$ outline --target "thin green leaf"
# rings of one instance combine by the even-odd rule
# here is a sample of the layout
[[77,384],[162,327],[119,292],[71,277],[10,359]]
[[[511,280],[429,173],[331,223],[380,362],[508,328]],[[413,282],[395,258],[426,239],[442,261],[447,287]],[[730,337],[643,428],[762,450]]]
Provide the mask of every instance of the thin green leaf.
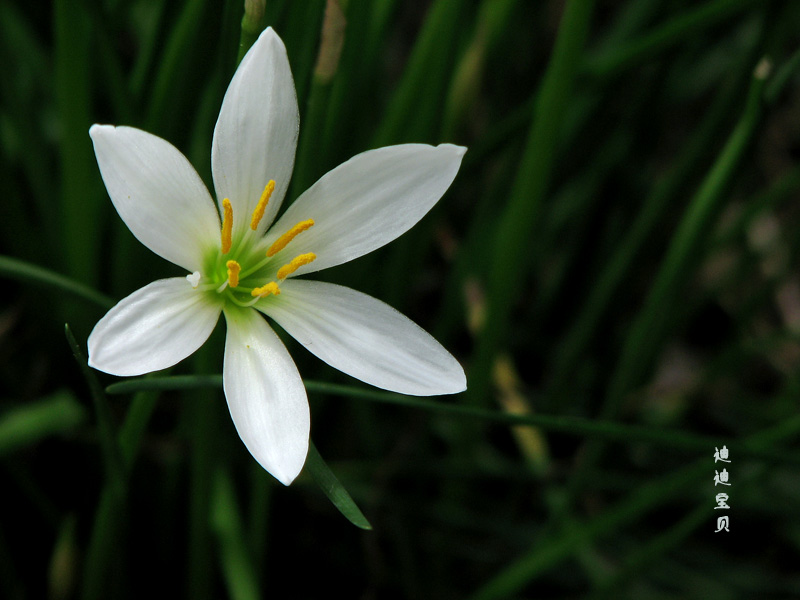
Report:
[[305,468],[311,476],[334,505],[353,525],[365,530],[371,530],[372,526],[360,510],[346,490],[323,460],[313,443],[309,441],[309,450]]
[[85,555],[81,594],[82,600],[98,600],[107,597],[107,581],[112,562],[117,556],[113,549],[121,533],[126,518],[124,490],[127,485],[127,476],[133,463],[147,423],[155,407],[156,395],[150,391],[135,395],[120,431],[118,439],[125,468],[125,473],[120,486],[116,486],[109,482],[103,487],[93,521],[91,534]]
[[0,418],[0,456],[4,456],[19,449],[32,445],[49,436],[70,430],[83,422],[86,417],[85,411],[71,393],[67,391],[59,391],[50,396],[34,402],[28,403],[5,412]]
[[629,42],[588,60],[585,65],[585,69],[588,74],[598,77],[610,77],[638,63],[646,62],[659,52],[663,52],[688,39],[695,37],[703,30],[715,25],[734,14],[749,7],[756,0],[713,0],[689,9],[651,31]]
[[103,456],[109,480],[116,486],[121,486],[125,474],[109,404],[102,387],[97,379],[81,349],[70,329],[69,325],[65,325],[65,334],[74,356],[89,387],[97,419],[97,424]]
[[612,378],[602,416],[607,417],[616,414],[628,390],[638,382],[661,341],[669,312],[664,308],[672,305],[677,293],[682,287],[687,273],[697,262],[697,251],[718,211],[726,189],[738,166],[760,121],[763,106],[762,93],[769,70],[768,63],[762,60],[755,70],[744,113],[731,134],[725,146],[689,205],[674,236],[645,303],[629,331],[623,352]]
[[220,546],[219,557],[225,582],[231,598],[235,600],[257,600],[262,597],[259,591],[258,580],[246,541],[239,507],[235,497],[234,487],[229,472],[219,468],[213,483],[211,503],[211,525]]
[[143,391],[161,391],[195,389],[213,387],[222,388],[222,374],[219,375],[190,375],[151,377],[132,378],[109,385],[105,390],[110,394],[124,394]]
[[[471,596],[471,600],[493,600],[511,596],[549,569],[572,555],[578,547],[587,544],[600,537],[632,524],[686,491],[696,487],[704,479],[708,478],[710,459],[704,457],[647,485],[638,488],[596,517],[578,527],[569,527],[545,539],[537,539],[531,550],[509,565]],[[800,429],[800,415],[747,438],[744,444],[764,450],[781,440],[795,436]]]
[[22,281],[28,281],[40,285],[61,290],[87,300],[99,306],[107,309],[112,307],[117,301],[87,286],[65,276],[19,259],[0,255],[0,275]]
[[60,125],[61,224],[67,270],[71,275],[87,282],[95,282],[98,276],[100,229],[92,226],[97,222],[101,197],[96,191],[99,183],[88,137],[88,129],[92,123],[89,113],[91,105],[91,79],[90,75],[91,23],[83,3],[58,0],[55,4],[55,89]]
[[498,348],[503,342],[508,330],[511,311],[524,280],[519,271],[519,258],[528,252],[530,236],[542,202],[549,188],[553,162],[556,155],[563,122],[572,92],[594,8],[594,2],[589,0],[571,0],[565,6],[555,46],[534,105],[532,122],[525,148],[508,202],[500,218],[494,237],[495,242],[487,275],[487,292],[492,301],[488,303],[485,321],[477,344],[469,389],[467,393],[473,404],[485,403],[489,386],[489,374]]
[[[748,456],[777,462],[800,463],[800,454],[770,451],[744,445],[726,438],[693,434],[685,431],[666,428],[624,424],[611,421],[556,415],[534,414],[516,414],[405,395],[373,389],[309,380],[304,380],[306,391],[390,404],[451,415],[510,425],[524,425],[581,436],[624,443],[641,442],[689,450],[701,450],[725,444]],[[110,385],[107,389],[108,394],[119,394],[149,390],[172,390],[222,386],[222,375],[189,375],[165,377],[136,378]]]

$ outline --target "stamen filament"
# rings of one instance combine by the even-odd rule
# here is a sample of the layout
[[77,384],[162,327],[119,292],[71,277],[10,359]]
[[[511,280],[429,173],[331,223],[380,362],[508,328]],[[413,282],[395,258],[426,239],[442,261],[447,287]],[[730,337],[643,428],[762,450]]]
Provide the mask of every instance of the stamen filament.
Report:
[[232,206],[228,198],[223,198],[223,220],[221,234],[221,248],[223,254],[227,254],[231,248],[232,240],[232,235],[233,215]]
[[298,223],[274,242],[267,251],[267,257],[272,257],[283,249],[298,235],[314,225],[314,219],[309,219]]
[[253,289],[250,296],[261,298],[259,297],[264,297],[270,294],[280,295],[281,291],[277,283],[273,281],[263,286]]
[[256,298],[250,301],[244,302],[238,299],[236,293],[230,290],[227,294],[228,299],[238,306],[244,308],[250,307],[257,302],[259,298]]
[[275,180],[270,180],[267,184],[255,209],[252,215],[250,228],[255,231],[257,228],[259,223],[263,217],[270,198],[275,188]]
[[230,260],[226,263],[228,279],[227,280],[231,288],[236,288],[239,284],[239,276],[241,268],[240,264],[234,260]]
[[277,275],[278,279],[283,280],[289,275],[295,272],[299,268],[312,262],[316,259],[316,255],[313,253],[305,253],[297,256],[289,263],[279,269]]

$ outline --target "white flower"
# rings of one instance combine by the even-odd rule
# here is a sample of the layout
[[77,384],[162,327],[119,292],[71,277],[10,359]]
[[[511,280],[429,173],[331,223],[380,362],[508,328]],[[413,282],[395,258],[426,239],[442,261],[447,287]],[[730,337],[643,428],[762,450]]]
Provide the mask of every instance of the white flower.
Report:
[[188,276],[154,281],[121,301],[98,322],[88,340],[90,366],[113,375],[134,376],[170,367],[193,353],[205,342],[223,313],[227,324],[223,374],[225,395],[237,432],[254,458],[280,482],[289,485],[302,469],[308,449],[310,419],[306,392],[296,367],[282,342],[259,312],[269,317],[320,359],[351,376],[381,388],[412,395],[448,394],[465,390],[467,380],[459,363],[431,336],[387,304],[346,287],[293,277],[344,263],[385,245],[412,227],[440,199],[455,177],[466,149],[452,145],[402,144],[361,153],[328,173],[303,194],[272,224],[288,186],[294,162],[299,120],[295,90],[284,45],[275,32],[267,28],[243,59],[225,95],[212,142],[212,171],[219,211],[197,173],[177,148],[158,137],[134,128],[93,125],[90,132],[101,174],[116,210],[135,236],[152,251],[190,272]]

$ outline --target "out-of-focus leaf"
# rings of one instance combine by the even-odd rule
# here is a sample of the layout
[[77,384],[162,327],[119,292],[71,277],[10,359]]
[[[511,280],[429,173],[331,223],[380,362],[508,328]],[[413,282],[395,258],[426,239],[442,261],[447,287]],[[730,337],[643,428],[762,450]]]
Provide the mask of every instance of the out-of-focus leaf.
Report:
[[83,422],[86,416],[85,411],[72,394],[68,391],[62,390],[38,401],[23,405],[8,411],[0,416],[0,456],[8,454],[18,449],[32,445],[52,435],[68,431]]

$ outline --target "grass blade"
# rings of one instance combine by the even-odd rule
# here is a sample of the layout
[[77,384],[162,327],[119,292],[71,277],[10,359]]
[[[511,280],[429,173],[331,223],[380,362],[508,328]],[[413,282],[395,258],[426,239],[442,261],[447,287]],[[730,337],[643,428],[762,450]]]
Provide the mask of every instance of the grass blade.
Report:
[[323,460],[313,443],[309,441],[309,450],[305,468],[314,480],[338,510],[355,526],[365,530],[371,530],[372,526],[352,499],[349,494]]

